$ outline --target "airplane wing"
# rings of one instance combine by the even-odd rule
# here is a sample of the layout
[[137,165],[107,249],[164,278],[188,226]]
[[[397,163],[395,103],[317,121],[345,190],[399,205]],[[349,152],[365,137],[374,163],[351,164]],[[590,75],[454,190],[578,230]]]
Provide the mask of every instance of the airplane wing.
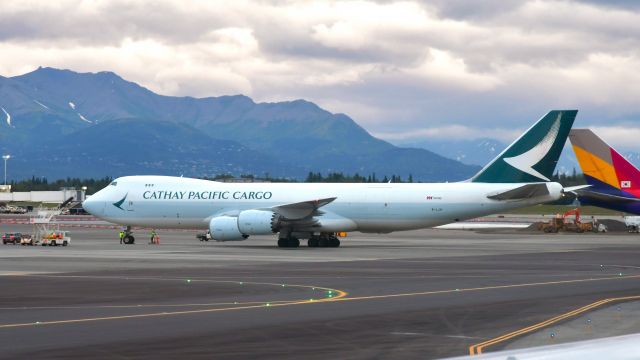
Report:
[[337,197],[333,197],[329,198],[319,199],[293,203],[285,204],[272,207],[271,210],[282,216],[286,219],[291,220],[295,220],[307,218],[315,213],[317,209],[330,203],[334,201]]
[[545,183],[536,183],[534,184],[528,184],[506,191],[493,194],[487,195],[487,198],[495,200],[503,201],[508,200],[519,200],[531,198],[541,196],[549,195],[550,193]]

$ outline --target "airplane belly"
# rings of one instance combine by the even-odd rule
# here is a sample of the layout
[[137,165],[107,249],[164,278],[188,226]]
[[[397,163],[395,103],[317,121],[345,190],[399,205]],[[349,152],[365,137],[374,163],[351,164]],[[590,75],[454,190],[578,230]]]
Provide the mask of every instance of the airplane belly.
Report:
[[420,204],[404,204],[404,206],[396,205],[396,210],[392,212],[374,217],[363,218],[357,220],[359,231],[363,232],[384,233],[388,233],[394,231],[413,230],[438,226],[442,225],[470,219],[495,213],[498,209],[494,206],[482,203],[449,204],[441,203],[435,203],[430,205]]

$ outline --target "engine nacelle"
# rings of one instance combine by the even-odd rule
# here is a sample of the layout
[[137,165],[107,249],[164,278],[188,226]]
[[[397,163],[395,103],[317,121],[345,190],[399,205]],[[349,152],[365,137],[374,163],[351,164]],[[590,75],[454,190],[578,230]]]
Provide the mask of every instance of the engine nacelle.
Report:
[[265,235],[274,233],[278,231],[279,220],[280,216],[271,211],[255,210],[247,210],[239,213],[237,220],[237,227],[241,233],[249,235]]
[[245,234],[240,231],[238,227],[238,218],[234,217],[226,216],[218,216],[220,217],[215,217],[210,220],[209,228],[212,239],[219,241],[239,241],[247,239],[249,234]]

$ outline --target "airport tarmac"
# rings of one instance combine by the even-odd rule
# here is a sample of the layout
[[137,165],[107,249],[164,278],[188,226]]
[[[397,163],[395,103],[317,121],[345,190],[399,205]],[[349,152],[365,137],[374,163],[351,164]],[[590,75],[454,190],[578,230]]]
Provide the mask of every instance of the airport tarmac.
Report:
[[[67,247],[35,247],[4,245],[0,249],[0,358],[231,358],[304,358],[309,359],[434,358],[469,354],[470,347],[605,299],[640,296],[640,236],[636,234],[542,234],[517,231],[476,232],[433,229],[380,235],[354,233],[343,239],[341,248],[277,249],[274,237],[253,237],[243,242],[199,242],[192,231],[160,231],[161,245],[147,245],[147,233],[139,230],[136,245],[119,245],[114,229],[71,228],[72,244]],[[482,348],[484,352],[518,346],[532,346],[581,339],[579,322],[589,315],[588,311],[554,324],[557,335],[549,340],[547,327]],[[640,324],[627,321],[639,313],[640,309],[633,301],[627,300],[611,305],[623,323],[606,316],[606,311],[594,306],[592,320],[603,319],[585,338],[640,332]],[[2,224],[0,231],[29,231],[29,226]],[[557,331],[562,324],[573,331]]]

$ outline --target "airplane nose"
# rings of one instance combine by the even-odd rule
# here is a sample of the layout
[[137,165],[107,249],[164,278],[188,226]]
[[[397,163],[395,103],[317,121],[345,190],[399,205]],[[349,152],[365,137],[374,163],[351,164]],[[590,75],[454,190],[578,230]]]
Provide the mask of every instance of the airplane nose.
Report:
[[100,203],[99,201],[93,200],[91,198],[87,198],[82,202],[82,206],[84,210],[91,214],[95,216],[99,215]]

